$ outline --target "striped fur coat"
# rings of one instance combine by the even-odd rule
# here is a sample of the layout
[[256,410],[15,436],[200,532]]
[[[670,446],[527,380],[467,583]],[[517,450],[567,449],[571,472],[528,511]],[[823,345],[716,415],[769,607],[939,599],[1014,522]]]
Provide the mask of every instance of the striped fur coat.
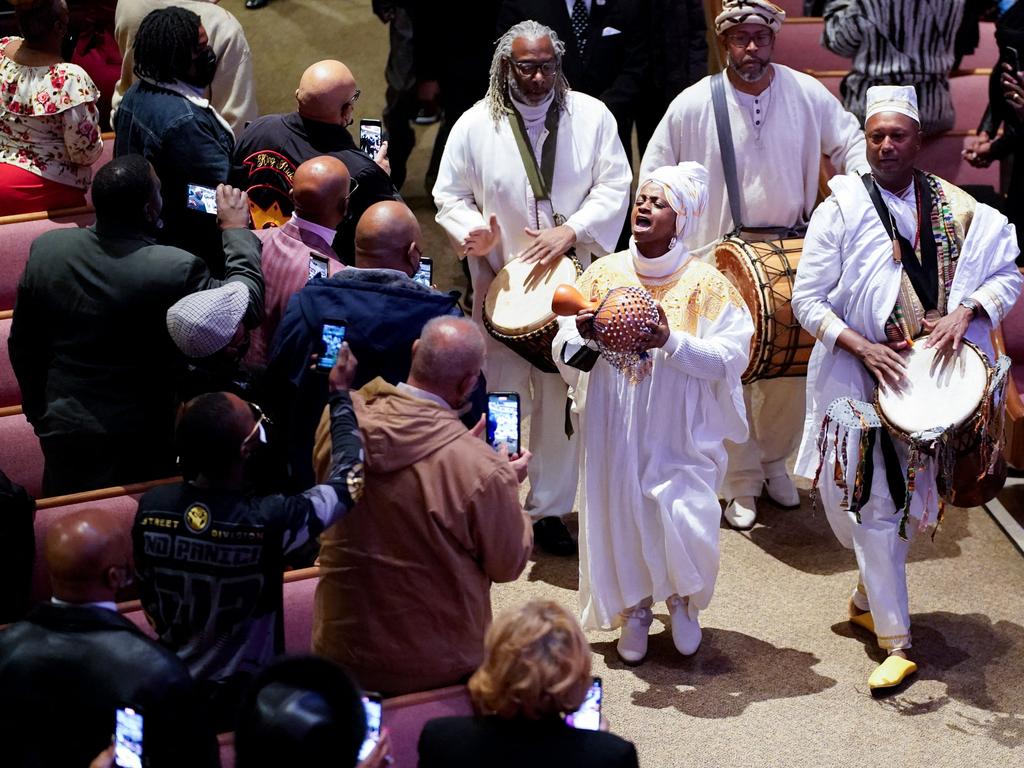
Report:
[[963,16],[965,0],[829,0],[824,9],[825,24],[822,43],[836,54],[853,59],[851,71],[843,80],[841,90],[844,104],[863,124],[866,90],[875,84],[914,85],[917,92],[923,132],[929,134],[951,129],[954,121],[954,110],[949,89],[948,77],[954,58],[954,40]]

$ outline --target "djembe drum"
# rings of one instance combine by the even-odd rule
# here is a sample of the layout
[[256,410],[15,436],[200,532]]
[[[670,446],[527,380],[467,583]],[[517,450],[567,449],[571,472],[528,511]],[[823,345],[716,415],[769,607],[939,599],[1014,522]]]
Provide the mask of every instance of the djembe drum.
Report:
[[546,270],[535,264],[528,264],[517,259],[510,262],[498,273],[491,284],[486,297],[483,315],[484,325],[490,335],[511,349],[540,370],[550,373],[558,372],[551,357],[551,346],[557,331],[557,318],[551,308],[553,294],[557,286],[568,281],[574,281],[582,272],[582,267],[575,258],[562,258]]

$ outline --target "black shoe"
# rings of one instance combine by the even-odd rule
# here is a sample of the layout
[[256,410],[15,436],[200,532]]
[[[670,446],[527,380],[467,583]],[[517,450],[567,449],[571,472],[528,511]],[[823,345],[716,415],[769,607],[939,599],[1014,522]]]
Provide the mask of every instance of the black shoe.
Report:
[[577,545],[561,518],[556,516],[549,516],[541,519],[533,524],[534,540],[536,545],[540,546],[547,553],[560,556],[569,556],[577,553]]
[[258,9],[262,8],[268,4],[270,0],[246,0],[245,5],[246,9]]

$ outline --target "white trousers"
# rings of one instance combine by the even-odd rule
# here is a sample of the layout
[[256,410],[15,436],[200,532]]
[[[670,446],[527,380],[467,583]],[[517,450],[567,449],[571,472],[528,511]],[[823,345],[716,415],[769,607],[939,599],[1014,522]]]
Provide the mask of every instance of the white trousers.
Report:
[[806,379],[801,376],[756,381],[743,387],[750,432],[748,440],[740,445],[727,440],[728,467],[721,491],[721,496],[727,500],[745,496],[759,497],[765,478],[786,474],[786,461],[799,445],[804,423]]
[[[918,523],[912,517],[907,524],[908,541],[900,538],[898,532],[902,511],[896,512],[890,498],[873,497],[861,511],[861,524],[857,523],[853,513],[839,508],[842,493],[831,480],[831,465],[825,465],[820,483],[821,500],[832,528],[841,544],[854,550],[859,570],[859,583],[853,599],[861,610],[870,610],[874,623],[879,647],[888,650],[911,648],[909,603],[906,573],[906,561],[911,539]],[[884,473],[884,466],[878,461],[874,471]]]
[[571,439],[565,436],[567,385],[559,374],[542,372],[485,332],[487,343],[486,374],[488,391],[513,391],[519,394],[522,414],[530,416],[529,450],[533,453],[528,469],[530,488],[524,509],[534,521],[547,516],[563,516],[574,509],[579,477],[579,444],[575,434]]

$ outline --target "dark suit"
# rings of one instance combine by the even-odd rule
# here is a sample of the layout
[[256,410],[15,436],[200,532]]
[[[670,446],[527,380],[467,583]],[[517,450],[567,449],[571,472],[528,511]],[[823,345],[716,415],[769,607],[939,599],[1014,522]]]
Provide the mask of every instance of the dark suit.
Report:
[[635,768],[639,765],[634,744],[610,733],[580,730],[567,726],[560,719],[530,720],[523,719],[505,720],[495,717],[447,717],[429,721],[422,732],[419,742],[419,768],[477,768],[484,765],[493,768]]
[[[531,19],[552,28],[567,47],[562,66],[571,88],[601,99],[615,117],[624,147],[629,157],[631,132],[639,95],[649,72],[650,0],[592,0],[588,24],[588,37],[583,56],[579,55],[568,9],[565,0],[504,0],[498,18],[498,33],[502,34],[518,22]],[[609,30],[618,30],[619,33],[604,35]]]
[[3,745],[5,765],[24,767],[86,767],[109,743],[114,729],[115,709],[127,705],[139,709],[144,715],[144,749],[149,756],[151,768],[219,765],[217,742],[197,703],[193,681],[182,661],[142,634],[132,623],[106,608],[44,604],[31,611],[27,619],[0,632],[0,741]]
[[[46,496],[165,477],[176,473],[172,441],[175,412],[175,377],[184,362],[166,330],[166,309],[189,293],[222,285],[222,281],[212,278],[203,261],[177,248],[160,245],[139,232],[117,231],[99,224],[86,229],[63,229],[46,232],[33,242],[28,263],[19,283],[9,342],[10,359],[21,390],[24,414],[40,438],[45,458],[43,489]],[[260,242],[251,231],[233,228],[222,233],[226,279],[244,281],[252,295],[246,321],[250,327],[262,319],[264,280],[259,266]]]

